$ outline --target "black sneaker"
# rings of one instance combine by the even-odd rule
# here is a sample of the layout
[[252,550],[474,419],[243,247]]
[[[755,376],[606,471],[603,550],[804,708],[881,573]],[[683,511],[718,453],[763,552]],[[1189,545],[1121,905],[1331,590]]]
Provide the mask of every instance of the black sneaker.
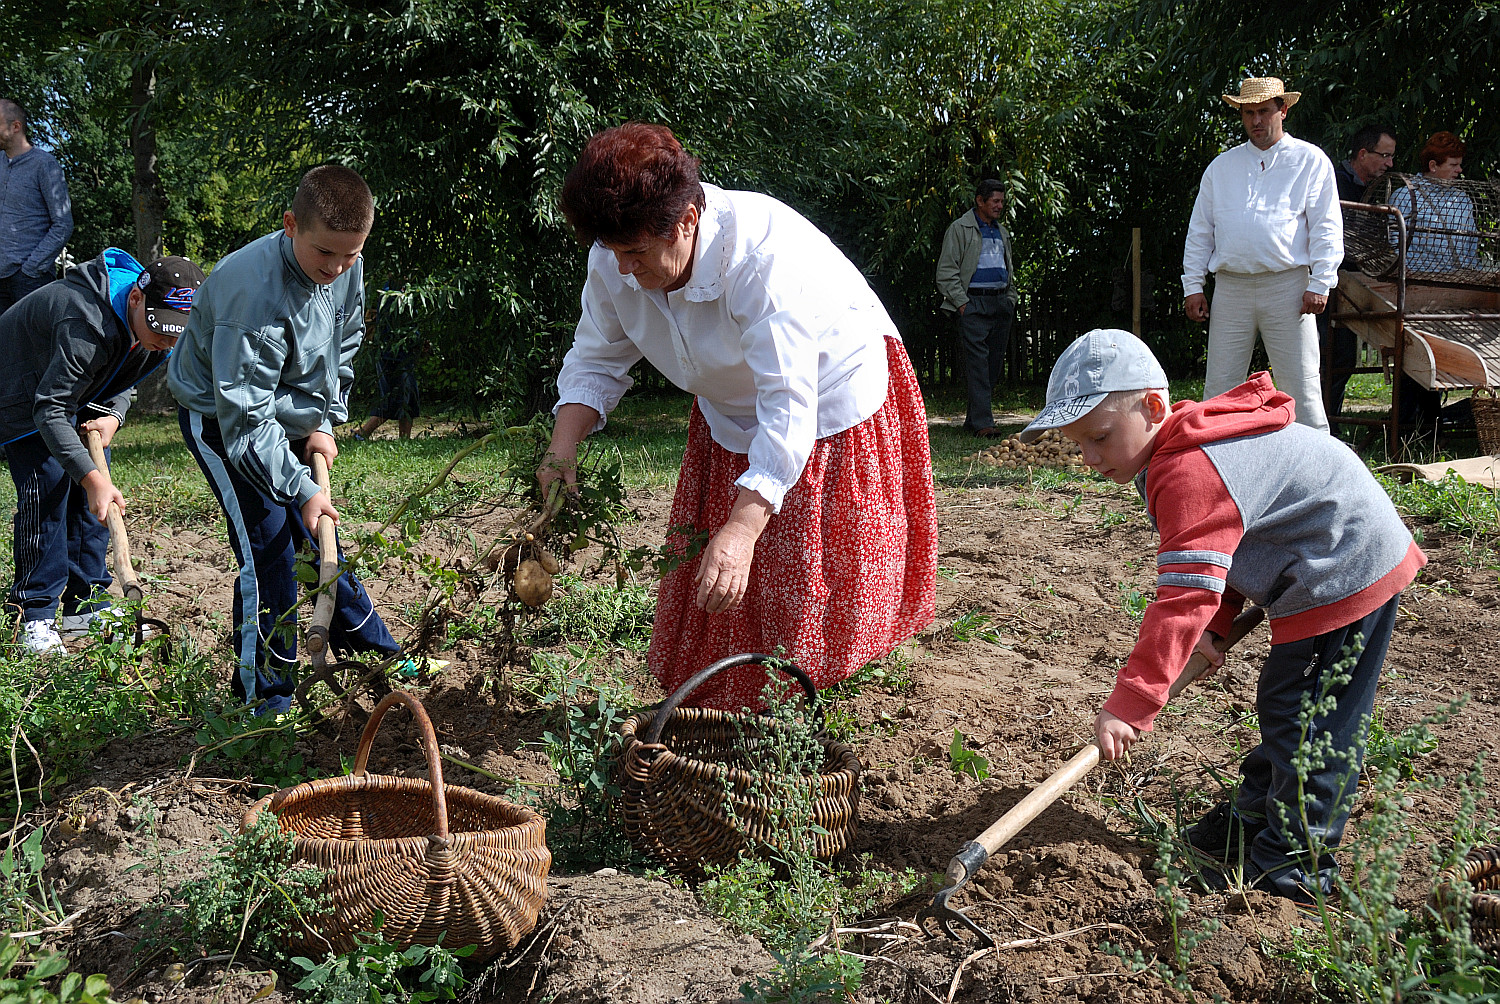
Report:
[[1185,829],[1183,835],[1190,846],[1203,855],[1216,861],[1228,864],[1237,864],[1245,858],[1248,846],[1266,825],[1265,820],[1243,817],[1226,801],[1211,809],[1197,822]]

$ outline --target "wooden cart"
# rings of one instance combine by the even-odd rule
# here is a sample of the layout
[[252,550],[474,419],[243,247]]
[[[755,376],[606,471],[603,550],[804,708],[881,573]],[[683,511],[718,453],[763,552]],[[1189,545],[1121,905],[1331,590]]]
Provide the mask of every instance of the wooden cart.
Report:
[[1399,456],[1402,448],[1400,420],[1402,372],[1426,389],[1443,391],[1500,385],[1500,276],[1462,272],[1461,281],[1444,281],[1450,277],[1432,273],[1407,272],[1407,223],[1397,206],[1342,201],[1346,222],[1346,242],[1360,259],[1358,244],[1348,239],[1351,229],[1369,236],[1374,222],[1386,255],[1366,254],[1361,270],[1341,269],[1331,316],[1333,323],[1353,331],[1360,341],[1378,351],[1382,365],[1333,371],[1325,342],[1322,368],[1325,380],[1342,373],[1385,372],[1393,387],[1390,417],[1329,415],[1331,423],[1384,427],[1390,455]]

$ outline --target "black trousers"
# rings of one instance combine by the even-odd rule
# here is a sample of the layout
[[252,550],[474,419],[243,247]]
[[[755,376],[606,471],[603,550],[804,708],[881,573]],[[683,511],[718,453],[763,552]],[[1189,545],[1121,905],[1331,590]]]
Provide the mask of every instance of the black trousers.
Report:
[[[1262,741],[1244,758],[1235,810],[1245,820],[1267,823],[1249,849],[1245,880],[1264,875],[1289,897],[1318,885],[1330,892],[1337,869],[1330,852],[1339,844],[1354,799],[1377,688],[1399,605],[1399,594],[1365,618],[1302,641],[1273,645],[1260,674],[1256,703]],[[1328,736],[1331,751],[1323,765],[1300,779],[1293,760],[1303,746]],[[1315,702],[1327,694],[1337,699],[1333,709],[1314,716],[1304,733],[1299,717],[1305,696]],[[1351,655],[1356,661],[1342,671],[1349,676],[1347,682],[1335,683],[1335,667]],[[1308,850],[1314,844],[1321,852],[1315,862]]]
[[955,314],[953,318],[962,352],[966,377],[967,401],[965,427],[971,430],[993,428],[992,393],[1002,373],[1006,347],[1015,317],[1015,307],[1005,295],[971,296],[961,315]]

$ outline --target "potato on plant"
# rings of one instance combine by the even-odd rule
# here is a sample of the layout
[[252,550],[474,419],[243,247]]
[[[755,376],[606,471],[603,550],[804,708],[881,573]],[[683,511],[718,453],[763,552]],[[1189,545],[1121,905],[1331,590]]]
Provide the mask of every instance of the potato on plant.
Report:
[[539,547],[536,550],[536,558],[541,565],[548,574],[554,576],[558,575],[561,571],[561,566],[557,558],[550,553],[547,549]]
[[534,559],[528,559],[519,563],[513,582],[513,588],[517,597],[528,606],[537,607],[545,603],[551,597],[553,589],[553,579],[540,562]]

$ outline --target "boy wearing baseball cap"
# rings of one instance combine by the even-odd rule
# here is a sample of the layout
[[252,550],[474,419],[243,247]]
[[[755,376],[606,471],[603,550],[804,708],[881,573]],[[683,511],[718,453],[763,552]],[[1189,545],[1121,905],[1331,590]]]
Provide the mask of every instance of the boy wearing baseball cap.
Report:
[[[338,513],[310,471],[313,454],[322,454],[331,468],[338,451],[331,430],[347,420],[354,356],[364,336],[362,249],[374,221],[373,198],[364,180],[350,168],[325,164],[306,173],[279,229],[221,259],[200,292],[183,339],[167,370],[184,438],[223,509],[240,571],[233,590],[234,642],[239,669],[232,681],[233,692],[265,714],[289,711],[295,688],[295,612],[299,597],[294,558],[300,546],[316,547],[317,522],[323,515],[338,521]],[[347,571],[339,579],[329,642],[334,649],[393,655],[400,651],[360,583]]]
[[108,248],[98,257],[24,297],[0,317],[0,355],[7,363],[0,375],[0,437],[18,497],[13,552],[15,577],[5,606],[21,620],[21,642],[39,654],[66,650],[53,621],[62,605],[62,635],[86,635],[107,601],[98,596],[112,583],[104,565],[109,536],[103,522],[111,501],[126,509],[126,501],[104,472],[95,467],[79,432],[98,431],[106,448],[124,419],[133,386],[166,360],[185,324],[194,294],[205,274],[188,259],[167,256],[144,267],[120,248]]
[[[1151,726],[1174,679],[1196,649],[1217,668],[1223,657],[1213,648],[1247,598],[1266,609],[1272,632],[1272,649],[1261,670],[1256,700],[1262,742],[1245,757],[1235,802],[1219,804],[1185,833],[1190,844],[1225,867],[1242,865],[1245,884],[1303,902],[1334,891],[1335,863],[1327,852],[1312,862],[1306,852],[1312,842],[1326,851],[1338,845],[1351,805],[1379,677],[1401,594],[1427,560],[1361,459],[1339,440],[1294,422],[1294,402],[1263,373],[1208,401],[1168,403],[1166,374],[1148,348],[1127,331],[1097,329],[1077,339],[1060,357],[1049,378],[1047,406],[1019,436],[1026,443],[1055,427],[1081,446],[1085,464],[1119,484],[1134,482],[1160,535],[1156,597],[1145,613],[1137,642],[1093,726],[1104,759],[1118,758]],[[1316,701],[1327,693],[1337,699],[1334,709],[1314,718],[1307,739],[1331,738],[1333,753],[1304,780],[1305,821],[1294,760],[1303,739],[1298,717],[1305,694]],[[1341,682],[1334,666],[1354,655]]]

